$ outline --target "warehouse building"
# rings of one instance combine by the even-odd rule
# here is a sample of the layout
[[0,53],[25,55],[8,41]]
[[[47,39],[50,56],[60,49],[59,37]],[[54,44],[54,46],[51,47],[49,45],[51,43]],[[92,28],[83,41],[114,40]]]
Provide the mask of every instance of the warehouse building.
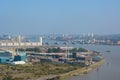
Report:
[[11,51],[7,50],[7,51],[2,50],[1,52],[0,50],[0,63],[6,63],[12,61],[14,57],[15,53]]

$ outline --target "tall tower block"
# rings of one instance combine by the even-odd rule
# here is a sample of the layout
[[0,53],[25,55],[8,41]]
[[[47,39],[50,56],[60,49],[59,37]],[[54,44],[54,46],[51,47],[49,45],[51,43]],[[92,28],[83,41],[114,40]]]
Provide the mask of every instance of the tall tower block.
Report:
[[20,35],[18,37],[18,43],[21,43],[22,39]]
[[41,44],[42,47],[42,37],[39,37],[39,41]]

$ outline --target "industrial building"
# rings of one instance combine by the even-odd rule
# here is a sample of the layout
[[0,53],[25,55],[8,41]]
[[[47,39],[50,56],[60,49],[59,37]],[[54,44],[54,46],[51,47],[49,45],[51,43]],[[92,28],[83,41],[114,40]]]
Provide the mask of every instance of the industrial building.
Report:
[[22,51],[21,51],[17,52],[17,53],[14,57],[14,61],[26,61],[26,52]]
[[2,50],[1,52],[0,50],[0,63],[7,64],[5,63],[10,63],[10,64],[16,61],[26,61],[26,52],[20,51],[15,52],[13,51],[5,50],[7,51]]
[[53,62],[62,63],[75,64],[76,65],[77,64],[81,64],[90,65],[95,61],[100,61],[102,58],[102,56],[97,53],[91,52],[80,52],[76,53],[30,53],[26,54],[29,55],[27,57],[28,61],[33,62]]
[[14,57],[13,56],[13,52],[8,50],[4,51],[5,50],[1,50],[0,53],[0,57],[6,57],[6,56],[10,58]]
[[0,63],[7,63],[13,60],[12,58],[4,57],[0,57]]
[[2,51],[4,50],[0,51],[0,63],[6,63],[12,61],[14,57],[15,53],[11,51],[6,50],[8,51]]

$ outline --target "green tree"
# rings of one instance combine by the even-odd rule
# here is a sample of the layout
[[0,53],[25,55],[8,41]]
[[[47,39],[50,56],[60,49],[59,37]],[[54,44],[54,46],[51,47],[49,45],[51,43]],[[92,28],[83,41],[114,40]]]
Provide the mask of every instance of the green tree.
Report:
[[79,48],[78,51],[79,52],[88,52],[88,50],[83,48]]
[[54,50],[50,48],[46,51],[49,53],[52,53],[53,51]]
[[33,48],[28,48],[24,51],[32,51],[37,52],[41,52],[41,50],[37,47]]

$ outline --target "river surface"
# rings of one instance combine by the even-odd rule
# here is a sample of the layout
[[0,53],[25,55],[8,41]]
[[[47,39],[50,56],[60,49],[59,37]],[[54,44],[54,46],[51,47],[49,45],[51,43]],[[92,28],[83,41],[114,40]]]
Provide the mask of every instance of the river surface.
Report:
[[[98,51],[102,53],[105,58],[105,61],[103,65],[102,65],[98,68],[93,70],[87,74],[81,75],[76,76],[68,78],[67,80],[120,80],[120,46],[115,46],[101,45],[76,45],[74,46],[81,47],[86,48],[86,49]],[[110,52],[107,52],[107,50],[110,50]]]

